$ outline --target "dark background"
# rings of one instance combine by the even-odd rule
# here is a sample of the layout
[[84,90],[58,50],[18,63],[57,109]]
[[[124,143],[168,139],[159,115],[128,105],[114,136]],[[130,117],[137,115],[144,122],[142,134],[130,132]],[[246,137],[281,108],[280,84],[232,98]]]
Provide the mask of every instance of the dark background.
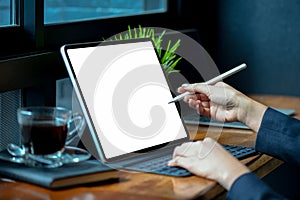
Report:
[[186,3],[186,6],[183,10],[193,27],[197,27],[200,34],[203,45],[214,59],[221,72],[225,71],[240,63],[245,62],[249,67],[238,75],[229,78],[224,81],[247,93],[255,93],[276,94],[300,96],[300,81],[299,77],[300,71],[300,58],[299,54],[300,50],[300,1],[296,0],[291,0],[287,1],[283,0],[230,0],[224,1],[220,0],[218,1],[207,1],[201,6],[197,6]]

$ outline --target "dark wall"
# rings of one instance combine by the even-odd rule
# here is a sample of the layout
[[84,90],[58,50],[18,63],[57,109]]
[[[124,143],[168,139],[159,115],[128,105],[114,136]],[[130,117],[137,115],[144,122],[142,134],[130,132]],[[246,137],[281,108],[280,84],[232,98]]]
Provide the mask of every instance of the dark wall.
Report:
[[182,21],[182,24],[188,24],[198,29],[200,37],[201,43],[215,61],[221,72],[223,72],[243,62],[248,63],[248,68],[244,71],[224,81],[247,93],[261,93],[291,95],[300,96],[300,9],[300,0],[294,0],[214,0],[198,2],[198,7],[194,1],[188,0],[182,0],[182,6],[183,11],[182,15],[189,19],[186,23]]
[[217,13],[215,21],[216,25],[216,32],[215,61],[222,70],[226,70],[235,65],[244,62],[248,64],[246,71],[227,80],[227,82],[248,93],[262,93],[292,95],[300,96],[300,0],[229,0],[225,1],[219,0],[215,6]]

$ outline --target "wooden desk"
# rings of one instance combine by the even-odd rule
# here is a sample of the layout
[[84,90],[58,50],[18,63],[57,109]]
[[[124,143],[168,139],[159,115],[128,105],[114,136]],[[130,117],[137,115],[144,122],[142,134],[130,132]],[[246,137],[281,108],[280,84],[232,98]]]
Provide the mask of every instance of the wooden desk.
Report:
[[[97,183],[63,190],[53,191],[33,185],[25,183],[6,180],[0,180],[0,199],[41,199],[45,200],[56,199],[90,199],[94,200],[99,199],[152,199],[193,199],[197,198],[202,199],[224,199],[226,194],[224,189],[214,181],[195,176],[182,178],[170,177],[159,175],[135,172],[119,171],[119,180],[112,182]],[[254,156],[241,161],[245,164],[255,173],[261,178],[282,164],[282,161],[276,159],[266,155]],[[249,130],[245,130],[225,128],[221,130],[219,141],[222,143],[250,146],[254,146],[255,133]],[[253,96],[253,98],[270,106],[297,110],[295,117],[300,119],[300,98],[279,96]],[[220,133],[220,129],[208,128],[203,126],[199,127],[191,126],[187,126],[192,139],[202,139],[208,134],[212,136]]]

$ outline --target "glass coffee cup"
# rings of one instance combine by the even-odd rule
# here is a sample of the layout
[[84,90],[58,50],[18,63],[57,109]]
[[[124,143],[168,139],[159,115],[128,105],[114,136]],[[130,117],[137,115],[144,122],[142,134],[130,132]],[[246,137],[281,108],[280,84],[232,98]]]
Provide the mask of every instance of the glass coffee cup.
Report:
[[[85,124],[84,118],[81,114],[77,113],[73,113],[69,109],[62,107],[53,107],[42,106],[38,107],[22,107],[18,109],[17,114],[18,122],[20,126],[21,132],[22,143],[22,147],[25,151],[25,155],[31,154],[36,156],[40,156],[44,158],[49,159],[56,160],[57,162],[61,162],[61,156],[64,150],[65,145],[70,141],[76,136],[78,132],[82,131]],[[74,128],[70,128],[72,124],[74,124]]]

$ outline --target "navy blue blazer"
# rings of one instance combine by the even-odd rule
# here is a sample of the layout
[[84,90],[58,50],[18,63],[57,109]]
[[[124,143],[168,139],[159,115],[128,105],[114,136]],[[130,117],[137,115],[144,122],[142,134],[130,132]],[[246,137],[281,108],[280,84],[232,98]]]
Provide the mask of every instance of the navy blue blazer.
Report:
[[[300,166],[300,120],[291,117],[283,114],[271,108],[268,108],[265,113],[260,127],[258,133],[255,147],[257,151],[267,154],[280,159],[287,162],[294,163]],[[251,173],[248,173],[241,176],[235,181],[230,189],[227,194],[227,199],[238,199],[236,200],[245,199],[261,200],[276,199],[285,199],[278,194],[262,181],[255,175]]]

